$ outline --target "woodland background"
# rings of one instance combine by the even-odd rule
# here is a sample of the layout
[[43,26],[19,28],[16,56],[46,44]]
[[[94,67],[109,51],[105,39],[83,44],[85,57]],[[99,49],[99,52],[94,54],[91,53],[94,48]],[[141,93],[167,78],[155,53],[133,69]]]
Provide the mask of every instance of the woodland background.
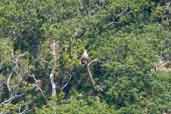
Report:
[[[167,114],[171,113],[171,75],[170,71],[171,63],[171,4],[170,0],[0,0],[0,114],[91,114]],[[96,85],[91,85],[91,80],[89,79],[86,65],[80,63],[80,57],[86,48],[91,60],[98,59],[89,67]],[[55,83],[56,88],[53,94],[51,84]],[[168,63],[164,68],[159,66],[162,64],[156,65],[159,63]],[[55,48],[52,47],[55,43]]]

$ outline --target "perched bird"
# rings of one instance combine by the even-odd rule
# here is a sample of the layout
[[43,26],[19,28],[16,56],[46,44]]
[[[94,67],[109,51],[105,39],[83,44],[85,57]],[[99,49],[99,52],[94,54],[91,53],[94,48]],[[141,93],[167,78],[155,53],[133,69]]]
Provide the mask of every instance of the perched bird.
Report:
[[88,55],[87,50],[84,50],[84,51],[80,59],[81,64],[83,64],[87,65],[90,59]]

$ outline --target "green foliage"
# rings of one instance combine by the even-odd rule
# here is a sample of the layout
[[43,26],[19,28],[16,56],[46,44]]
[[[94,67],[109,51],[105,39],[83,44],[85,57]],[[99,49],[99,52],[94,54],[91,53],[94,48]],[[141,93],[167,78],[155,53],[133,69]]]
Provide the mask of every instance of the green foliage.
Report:
[[73,98],[66,102],[65,101],[61,104],[55,105],[48,104],[50,105],[45,106],[37,111],[37,114],[51,114],[55,113],[64,114],[77,114],[75,113],[80,114],[116,114],[116,112],[106,104],[102,102],[100,102],[100,101],[90,97],[91,98],[79,99]]
[[12,47],[12,42],[10,42],[10,40],[6,38],[1,38],[0,41],[0,54],[1,52],[0,58],[0,62],[1,64],[5,63],[9,63],[11,61],[12,55],[12,51],[13,45]]
[[[140,114],[144,113],[151,114],[160,114],[163,112],[168,111],[171,106],[171,97],[170,84],[171,80],[169,72],[154,72],[154,64],[158,63],[160,58],[170,62],[171,58],[171,45],[170,22],[170,9],[167,5],[167,1],[153,0],[104,0],[104,3],[100,3],[99,0],[47,0],[6,0],[0,2],[0,80],[7,82],[10,73],[14,72],[10,83],[14,94],[25,93],[24,99],[0,106],[0,112],[5,112],[18,113],[26,108],[32,109],[31,113],[44,114],[51,114],[55,113],[64,114],[113,114],[117,113],[122,114]],[[49,76],[53,67],[54,62],[50,47],[51,40],[58,40],[60,47],[59,60],[55,63],[59,66],[56,70],[55,79],[57,87],[57,98],[51,98],[51,94]],[[80,64],[80,58],[84,49],[87,49],[91,60],[98,58],[98,62],[91,66],[93,77],[97,85],[104,90],[101,92],[94,91],[87,77],[87,71],[85,66]],[[44,81],[45,85],[42,90],[47,99],[43,98],[42,93],[35,88],[33,83],[32,85],[18,79],[31,76],[33,73],[36,78]],[[19,68],[16,69],[14,60],[16,56],[28,51],[28,54],[19,60]],[[73,75],[67,87],[68,91],[64,89],[64,95],[60,95],[61,87],[67,83],[68,75]],[[77,94],[81,94],[84,98],[77,98]],[[20,105],[22,110],[17,109]],[[14,51],[15,56],[11,56]]]

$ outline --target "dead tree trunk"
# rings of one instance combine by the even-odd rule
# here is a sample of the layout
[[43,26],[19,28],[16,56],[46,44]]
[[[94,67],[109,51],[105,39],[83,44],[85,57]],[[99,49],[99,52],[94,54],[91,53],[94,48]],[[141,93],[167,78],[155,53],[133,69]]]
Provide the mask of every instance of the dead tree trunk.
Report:
[[52,69],[51,73],[50,74],[50,79],[52,90],[52,96],[56,96],[56,85],[54,80],[55,74],[55,69]]
[[53,60],[54,64],[53,64],[51,72],[49,77],[50,79],[52,90],[52,96],[56,96],[56,86],[55,79],[56,71],[58,67],[57,61],[58,63],[60,53],[60,49],[59,42],[56,42],[54,39],[50,44],[51,53],[53,57]]

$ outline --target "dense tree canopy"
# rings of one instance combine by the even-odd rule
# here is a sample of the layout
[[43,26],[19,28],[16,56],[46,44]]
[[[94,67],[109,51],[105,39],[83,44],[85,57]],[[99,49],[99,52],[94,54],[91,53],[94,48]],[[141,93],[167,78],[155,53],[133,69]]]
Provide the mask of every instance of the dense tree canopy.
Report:
[[[0,114],[11,114],[15,113],[26,114],[107,114],[158,114],[165,113],[169,114],[171,111],[171,37],[170,29],[171,19],[171,2],[168,0],[5,0],[0,0]],[[87,64],[81,64],[80,59],[85,49],[88,53]]]

